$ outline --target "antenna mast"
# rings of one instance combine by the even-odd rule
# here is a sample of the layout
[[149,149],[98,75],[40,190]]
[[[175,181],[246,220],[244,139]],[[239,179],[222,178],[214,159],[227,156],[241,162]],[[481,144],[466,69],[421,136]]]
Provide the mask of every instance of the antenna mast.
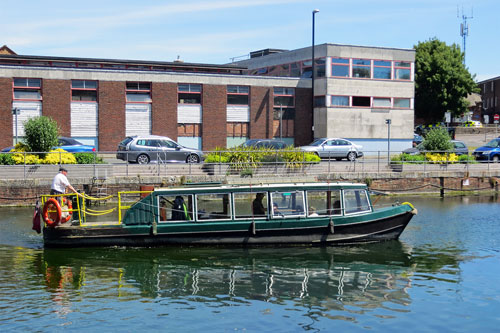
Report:
[[[468,19],[472,19],[473,17],[473,7],[471,10],[471,16],[467,16],[464,14],[463,5],[462,8],[462,22],[460,25],[460,34],[462,38],[462,47],[464,55],[463,62],[465,66],[466,43],[466,38],[468,37],[469,33],[469,27],[467,21]],[[459,17],[458,6],[457,7],[457,17]]]

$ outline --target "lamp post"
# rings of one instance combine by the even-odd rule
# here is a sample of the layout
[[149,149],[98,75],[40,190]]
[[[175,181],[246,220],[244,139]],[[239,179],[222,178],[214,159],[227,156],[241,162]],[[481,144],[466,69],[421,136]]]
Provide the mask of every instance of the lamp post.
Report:
[[15,143],[17,146],[18,140],[18,120],[19,108],[14,108],[12,109],[12,113],[15,117]]
[[315,70],[315,14],[319,12],[319,9],[314,9],[312,12],[312,78],[311,83],[312,81],[312,87],[311,91],[312,93],[312,99],[311,103],[312,109],[312,138],[313,140],[315,136],[314,133],[314,105],[315,99],[314,92]]
[[387,156],[388,161],[388,165],[390,165],[390,133],[391,119],[386,119],[386,121],[385,121],[388,126],[388,158]]
[[282,120],[283,114],[282,105],[280,102],[280,116],[279,120],[280,132],[280,140],[282,140]]

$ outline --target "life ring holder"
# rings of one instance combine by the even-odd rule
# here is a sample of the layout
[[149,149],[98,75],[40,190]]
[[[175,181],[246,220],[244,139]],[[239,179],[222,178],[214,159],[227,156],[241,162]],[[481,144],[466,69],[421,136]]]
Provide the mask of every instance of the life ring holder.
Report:
[[72,210],[72,200],[70,200],[67,198],[62,198],[64,204],[65,201],[67,205],[67,210],[64,211],[68,213],[68,215],[64,217],[62,217],[62,209],[61,207],[60,222],[61,224],[64,223],[68,222],[71,219],[73,211]]
[[[51,227],[55,227],[60,221],[62,213],[62,210],[60,205],[58,201],[54,198],[50,198],[45,202],[42,213],[42,217],[47,226]],[[54,219],[53,220],[50,216],[49,218],[49,209],[50,205],[55,207],[51,208],[56,210],[56,215]]]

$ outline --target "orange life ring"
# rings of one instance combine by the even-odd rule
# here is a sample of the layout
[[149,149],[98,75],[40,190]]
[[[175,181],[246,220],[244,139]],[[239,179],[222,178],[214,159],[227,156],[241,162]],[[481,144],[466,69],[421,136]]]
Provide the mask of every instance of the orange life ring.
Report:
[[67,205],[67,211],[64,212],[69,214],[67,216],[63,217],[62,216],[62,212],[61,215],[60,224],[68,222],[71,219],[72,215],[72,200],[66,199],[68,198],[63,198],[63,205],[65,201]]
[[[61,211],[61,207],[58,201],[54,198],[49,198],[45,204],[44,205],[42,213],[42,217],[47,226],[51,227],[55,227],[59,222],[60,221],[62,212]],[[49,209],[50,207],[50,211],[49,213]]]

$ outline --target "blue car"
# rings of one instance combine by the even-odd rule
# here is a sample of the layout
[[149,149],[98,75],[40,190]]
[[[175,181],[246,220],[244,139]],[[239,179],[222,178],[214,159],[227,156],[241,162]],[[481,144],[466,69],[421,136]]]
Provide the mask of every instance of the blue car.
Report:
[[484,146],[482,146],[476,149],[473,154],[476,160],[481,160],[492,161],[496,163],[500,161],[500,138],[495,138],[489,142]]
[[74,153],[79,152],[95,152],[96,150],[94,146],[89,145],[85,145],[78,141],[72,138],[64,137],[60,137],[59,140],[59,147],[68,152]]

